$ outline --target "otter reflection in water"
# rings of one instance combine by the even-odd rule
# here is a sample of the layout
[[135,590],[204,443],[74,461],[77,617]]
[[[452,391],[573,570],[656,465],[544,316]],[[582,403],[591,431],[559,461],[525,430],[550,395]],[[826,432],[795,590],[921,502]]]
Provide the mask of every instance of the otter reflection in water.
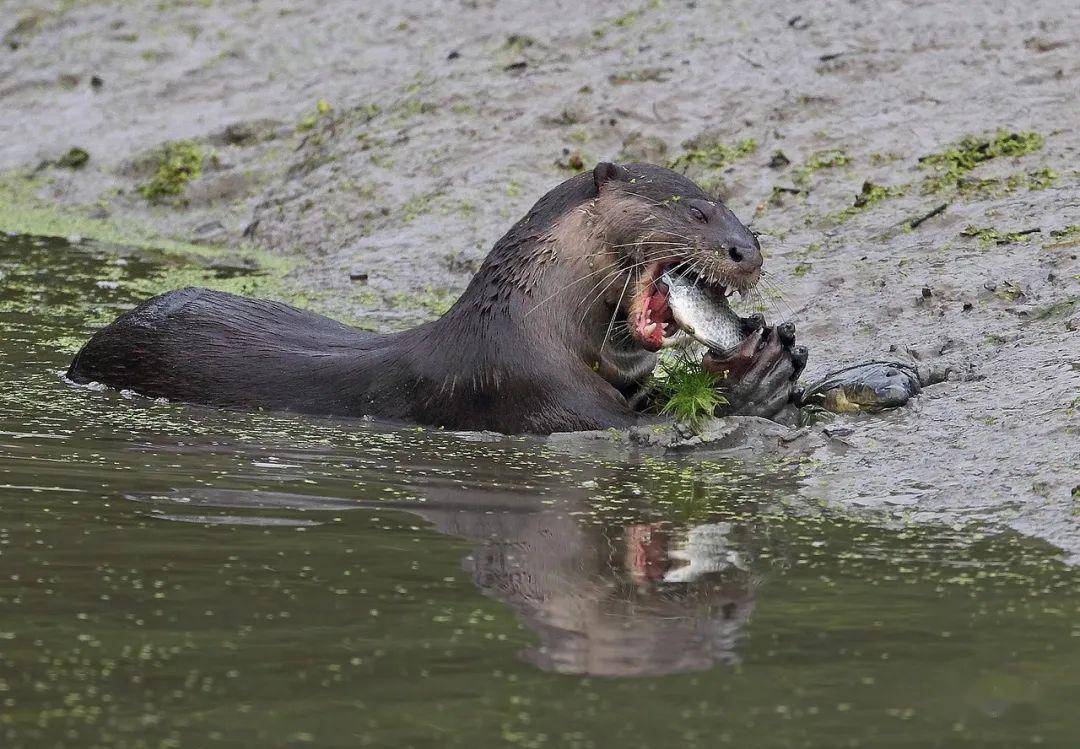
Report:
[[[306,510],[304,523],[315,523],[319,512],[335,513],[369,506],[384,511],[393,507],[421,517],[438,532],[476,543],[461,563],[481,592],[511,607],[539,640],[521,656],[545,670],[596,676],[627,677],[703,670],[737,661],[741,635],[754,610],[759,577],[755,554],[761,543],[755,521],[719,517],[705,506],[715,501],[725,508],[760,491],[761,478],[749,475],[729,478],[725,484],[708,485],[684,472],[664,472],[654,477],[634,466],[612,472],[600,468],[594,475],[600,487],[550,486],[554,504],[515,489],[490,486],[424,486],[422,502],[370,502],[279,493],[205,488],[178,492],[170,501],[160,495],[131,498],[152,503],[156,510],[192,512],[211,506],[228,512],[220,522],[243,522],[245,510]],[[701,511],[693,521],[661,521],[647,498],[679,501],[691,495]],[[599,505],[617,507],[620,520],[606,520],[596,513]],[[185,518],[213,523],[213,515],[199,514]],[[276,521],[261,515],[247,519],[264,524]],[[443,465],[439,456],[429,455],[431,465]],[[186,519],[182,516],[157,513],[160,518]]]
[[[603,522],[593,509],[600,499],[593,490],[567,487],[553,506],[532,502],[518,493],[497,490],[461,491],[442,488],[427,491],[423,509],[413,510],[440,532],[479,543],[462,563],[482,592],[510,606],[538,636],[540,642],[522,656],[545,670],[596,676],[639,676],[703,670],[736,660],[740,636],[753,611],[758,579],[752,567],[752,535],[746,525],[704,516],[700,521],[681,523],[657,521],[639,507],[640,520]],[[649,484],[658,496],[672,491],[662,478]],[[613,485],[620,506],[627,497],[620,488],[626,481],[600,482]],[[738,479],[750,488],[761,480],[748,476]],[[700,487],[681,487],[679,491],[700,491]]]
[[[763,260],[757,238],[726,208],[681,174],[655,165],[602,163],[550,190],[497,242],[457,302],[439,319],[402,332],[371,334],[287,305],[200,289],[183,289],[152,299],[96,333],[74,358],[68,374],[75,383],[97,382],[150,396],[234,408],[266,408],[327,415],[363,416],[464,429],[540,433],[630,426],[649,405],[646,383],[657,362],[656,352],[680,334],[660,278],[669,271],[690,274],[719,301],[734,291],[746,292],[757,284]],[[746,340],[734,353],[706,354],[702,365],[725,378],[729,412],[771,417],[787,407],[807,355],[794,344],[794,327],[769,328],[759,317],[745,319]]]
[[471,555],[465,564],[481,591],[511,606],[539,636],[540,644],[524,653],[524,658],[546,670],[594,676],[639,676],[703,670],[737,660],[737,645],[753,610],[756,581],[738,547],[736,527],[724,522],[675,527],[660,523],[645,523],[601,530],[567,522],[566,517],[535,515],[509,539],[489,539]]

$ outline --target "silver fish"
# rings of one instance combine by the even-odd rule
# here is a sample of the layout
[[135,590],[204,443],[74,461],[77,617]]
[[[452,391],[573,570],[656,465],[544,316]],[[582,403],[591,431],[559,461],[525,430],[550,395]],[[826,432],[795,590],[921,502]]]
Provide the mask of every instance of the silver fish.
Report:
[[744,340],[743,326],[739,317],[729,306],[726,298],[719,290],[697,283],[695,279],[682,275],[673,275],[666,271],[660,279],[668,288],[668,305],[676,322],[682,330],[712,350],[722,352],[729,352]]

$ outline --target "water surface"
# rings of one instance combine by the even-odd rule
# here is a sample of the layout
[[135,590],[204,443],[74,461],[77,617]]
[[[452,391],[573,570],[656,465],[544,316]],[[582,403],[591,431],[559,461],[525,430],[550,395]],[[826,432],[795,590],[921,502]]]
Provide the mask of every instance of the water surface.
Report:
[[852,516],[797,499],[798,475],[690,456],[608,455],[521,438],[490,438],[294,416],[213,411],[67,385],[59,376],[77,345],[99,324],[180,277],[258,290],[259,279],[193,268],[112,248],[24,238],[2,238],[0,248],[0,732],[4,747],[711,746],[1073,746],[1080,731],[1079,576],[1047,545],[977,527],[936,527]]

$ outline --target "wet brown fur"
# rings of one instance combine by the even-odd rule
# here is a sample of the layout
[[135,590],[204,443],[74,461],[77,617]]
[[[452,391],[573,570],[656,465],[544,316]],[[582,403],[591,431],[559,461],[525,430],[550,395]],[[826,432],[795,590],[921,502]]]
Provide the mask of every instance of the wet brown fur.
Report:
[[[686,258],[706,274],[732,278],[719,248],[729,241],[754,250],[757,240],[725,209],[712,202],[688,179],[657,166],[600,164],[594,172],[573,177],[547,194],[497,242],[461,297],[442,318],[406,331],[372,335],[277,302],[248,299],[204,289],[186,289],[155,297],[98,332],[75,357],[68,374],[76,382],[96,381],[155,397],[227,407],[281,409],[316,414],[372,417],[467,429],[541,433],[629,425],[638,418],[628,399],[656,361],[621,328],[641,299],[640,268],[668,253],[653,241],[684,241]],[[717,216],[717,223],[697,231],[684,206],[694,201]]]

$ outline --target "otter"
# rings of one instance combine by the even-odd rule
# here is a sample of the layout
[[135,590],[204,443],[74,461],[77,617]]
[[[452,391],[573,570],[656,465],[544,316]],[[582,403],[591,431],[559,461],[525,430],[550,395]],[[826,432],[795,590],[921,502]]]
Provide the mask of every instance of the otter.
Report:
[[[757,237],[726,207],[682,174],[648,163],[602,163],[550,190],[497,242],[456,303],[441,318],[398,333],[368,333],[279,302],[246,298],[201,288],[180,289],[149,300],[96,333],[75,356],[67,375],[75,383],[97,382],[147,396],[227,408],[283,410],[318,415],[372,418],[466,430],[537,434],[629,426],[645,417],[647,381],[657,362],[657,352],[680,333],[657,280],[667,269],[680,268],[724,294],[752,289],[758,279],[763,260]],[[723,376],[730,412],[772,416],[787,405],[807,357],[790,326],[770,328],[759,317],[746,319],[748,337],[733,355],[706,354],[702,366]]]

